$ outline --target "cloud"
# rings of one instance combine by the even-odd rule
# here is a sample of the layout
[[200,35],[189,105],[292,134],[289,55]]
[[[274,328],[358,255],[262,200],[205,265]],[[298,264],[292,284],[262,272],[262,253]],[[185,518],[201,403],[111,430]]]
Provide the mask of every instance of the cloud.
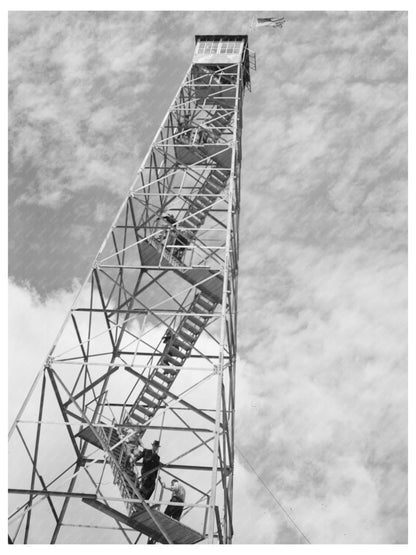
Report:
[[[135,14],[136,25],[126,23],[126,17],[121,14],[96,16],[88,13],[14,13],[10,14],[10,28],[9,79],[11,94],[10,109],[11,183],[20,193],[18,202],[59,207],[78,189],[99,185],[119,194],[125,191],[120,185],[128,186],[133,170],[131,155],[141,144],[136,135],[134,122],[144,124],[145,118],[138,96],[151,87],[155,76],[153,58],[157,53],[157,36],[150,34],[145,42],[135,40],[155,16]],[[25,189],[22,193],[22,173],[30,174],[30,180],[25,179]],[[132,120],[130,109],[133,105],[137,120]],[[41,166],[35,161],[42,159]]]
[[[286,245],[277,256],[290,277],[286,281],[287,296],[268,296],[275,280],[263,282],[265,294],[258,293],[241,303],[239,351],[241,358],[239,384],[246,382],[243,400],[250,389],[249,398],[256,407],[255,414],[246,399],[240,407],[237,437],[263,477],[290,503],[312,543],[406,542],[406,445],[407,429],[406,370],[406,290],[405,259],[400,255],[386,257],[384,252],[370,258],[369,252],[358,248],[330,256],[319,251]],[[364,532],[353,525],[359,519],[371,522]],[[250,427],[256,440],[254,447],[243,432]],[[259,331],[254,336],[243,323],[250,313],[250,329]],[[397,528],[393,530],[389,527],[390,515],[396,519]],[[398,484],[394,494],[388,484]],[[266,456],[259,456],[258,445]],[[243,274],[242,292],[246,285]]]
[[28,287],[21,287],[10,281],[8,290],[10,311],[8,324],[9,332],[9,344],[10,362],[8,379],[9,393],[8,400],[10,421],[14,419],[37,373],[41,370],[47,354],[72,303],[78,284],[74,283],[70,291],[65,290],[57,291],[45,301],[41,300],[35,290]]

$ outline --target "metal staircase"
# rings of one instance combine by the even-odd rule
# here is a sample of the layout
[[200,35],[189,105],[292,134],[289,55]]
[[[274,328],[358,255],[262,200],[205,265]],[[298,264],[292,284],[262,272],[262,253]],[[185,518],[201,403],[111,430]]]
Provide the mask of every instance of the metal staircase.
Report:
[[83,429],[78,435],[83,439],[105,451],[107,455],[106,460],[112,470],[114,478],[113,483],[117,485],[120,491],[122,497],[126,500],[125,504],[130,515],[138,504],[129,502],[128,500],[136,497],[131,484],[136,484],[136,475],[129,462],[129,450],[125,442],[122,442],[123,437],[115,427],[105,426],[94,426],[94,430],[90,427]]
[[[157,412],[161,407],[165,406],[165,400],[168,392],[183,365],[196,343],[212,313],[217,305],[200,292],[192,302],[189,308],[189,315],[185,315],[181,320],[176,330],[170,330],[163,353],[160,357],[157,366],[152,369],[151,373],[124,422],[126,428],[132,423],[143,427],[138,429],[138,433],[144,433],[146,424]],[[129,499],[136,497],[127,477],[135,484],[136,476],[129,463],[130,451],[127,442],[122,442],[123,436],[114,428],[99,427],[93,428],[106,448],[107,452],[111,451],[113,456],[108,456],[107,460],[112,470],[114,477],[114,482],[119,488],[122,498]],[[93,432],[89,429],[81,434],[83,438],[99,447],[103,447],[93,436]],[[137,508],[137,504],[126,501],[126,506],[130,515]]]
[[206,219],[213,204],[217,201],[218,197],[225,189],[227,181],[227,176],[225,172],[217,169],[213,169],[195,196],[191,196],[185,197],[188,207],[184,215],[178,223],[177,226],[189,244],[195,241],[198,230],[203,226]]
[[[203,226],[210,211],[227,185],[228,179],[228,172],[214,167],[196,193],[183,197],[188,207],[183,212],[183,216],[172,226],[168,234],[164,238],[163,234],[148,236],[139,246],[142,263],[148,267],[172,266],[178,275],[199,289],[205,298],[217,304],[222,301],[222,287],[223,279],[221,273],[208,268],[204,265],[194,266],[194,250],[199,248],[204,252],[204,245],[197,239],[197,233]],[[210,258],[215,259],[215,253],[209,253],[205,252],[201,262],[206,262]],[[198,156],[203,158],[203,153],[198,152]]]
[[191,352],[216,306],[214,302],[201,292],[194,299],[188,309],[189,313],[182,318],[176,330],[170,330],[164,350],[156,366],[152,370],[144,386],[129,413],[129,418],[139,425],[143,425],[154,416],[160,407],[164,406],[167,393],[179,373],[181,368]]

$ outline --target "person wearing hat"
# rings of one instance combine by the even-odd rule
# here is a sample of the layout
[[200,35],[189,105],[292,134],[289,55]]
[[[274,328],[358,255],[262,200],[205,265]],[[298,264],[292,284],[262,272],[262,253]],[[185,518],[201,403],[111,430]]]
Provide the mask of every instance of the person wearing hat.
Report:
[[141,476],[138,481],[139,491],[142,496],[146,500],[150,498],[155,488],[159,465],[160,465],[160,459],[158,452],[160,445],[158,440],[154,440],[151,449],[144,448],[139,454],[134,457],[134,465],[140,460],[143,459],[141,471]]

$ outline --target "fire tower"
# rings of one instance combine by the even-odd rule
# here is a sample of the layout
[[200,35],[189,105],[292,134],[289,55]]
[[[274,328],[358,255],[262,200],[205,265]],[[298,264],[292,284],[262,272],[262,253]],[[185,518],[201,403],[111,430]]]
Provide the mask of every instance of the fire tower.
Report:
[[[11,428],[10,435],[9,542],[18,543],[232,543],[233,530],[234,409],[237,317],[237,292],[242,114],[243,95],[255,63],[245,35],[196,36],[195,57],[109,230],[87,276]],[[139,464],[132,466],[128,460],[138,437],[146,448],[156,439],[160,442],[158,477],[153,495],[146,501],[140,489],[146,475]],[[171,493],[163,487],[176,477],[186,490],[180,522],[164,514]]]

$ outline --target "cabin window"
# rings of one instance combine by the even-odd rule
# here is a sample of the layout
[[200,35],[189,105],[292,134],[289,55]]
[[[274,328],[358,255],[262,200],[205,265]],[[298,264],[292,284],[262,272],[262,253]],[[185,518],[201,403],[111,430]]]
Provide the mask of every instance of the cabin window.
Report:
[[221,41],[220,49],[220,53],[233,54],[239,53],[241,41],[235,41],[229,40],[227,41],[223,40],[225,41]]
[[219,41],[201,41],[198,43],[198,47],[197,52],[200,54],[213,54],[217,53],[219,44],[220,44]]
[[197,47],[197,53],[206,55],[217,54],[238,54],[240,51],[241,41],[229,40],[220,40],[216,41],[199,41]]

